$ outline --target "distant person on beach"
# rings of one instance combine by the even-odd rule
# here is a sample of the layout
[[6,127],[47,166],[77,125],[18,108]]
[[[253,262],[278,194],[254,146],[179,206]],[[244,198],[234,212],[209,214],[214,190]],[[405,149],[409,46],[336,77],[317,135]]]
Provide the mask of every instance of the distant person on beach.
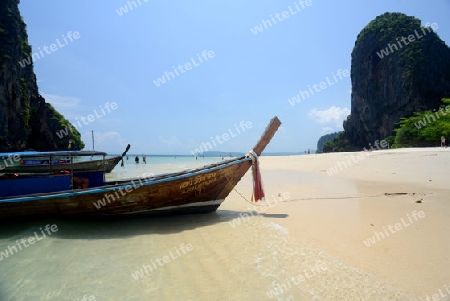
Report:
[[446,147],[446,141],[445,136],[442,136],[441,139],[441,147]]
[[146,164],[146,155],[143,155],[143,163]]
[[135,163],[138,164],[139,164],[139,158],[137,155],[135,158]]

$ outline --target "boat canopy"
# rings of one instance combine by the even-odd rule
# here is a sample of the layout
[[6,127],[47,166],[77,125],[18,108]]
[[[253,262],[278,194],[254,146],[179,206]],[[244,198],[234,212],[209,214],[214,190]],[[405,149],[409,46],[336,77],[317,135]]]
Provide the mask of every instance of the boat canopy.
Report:
[[42,157],[63,156],[69,156],[73,157],[82,156],[106,156],[107,154],[108,153],[97,151],[49,151],[45,152],[31,151],[25,151],[21,152],[0,153],[0,159],[6,159],[11,157],[18,156],[21,158],[29,158]]

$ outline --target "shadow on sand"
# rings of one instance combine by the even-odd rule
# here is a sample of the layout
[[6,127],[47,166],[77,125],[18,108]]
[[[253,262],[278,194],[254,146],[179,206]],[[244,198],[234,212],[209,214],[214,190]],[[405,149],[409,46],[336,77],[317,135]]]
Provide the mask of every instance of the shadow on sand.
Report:
[[[57,225],[59,231],[52,233],[52,237],[56,237],[62,239],[104,239],[125,238],[135,236],[153,234],[171,234],[230,221],[241,217],[244,212],[228,210],[218,210],[217,212],[201,214],[186,214],[151,217],[104,218],[100,219],[43,219],[28,221],[24,221],[4,222],[0,224],[0,239],[10,239],[15,240],[19,237],[33,236],[35,232],[42,237],[40,228],[44,229],[45,225]],[[258,214],[262,216],[274,218],[286,218],[288,214]]]
[[268,218],[286,218],[290,215],[286,214],[270,214],[262,213],[261,215]]

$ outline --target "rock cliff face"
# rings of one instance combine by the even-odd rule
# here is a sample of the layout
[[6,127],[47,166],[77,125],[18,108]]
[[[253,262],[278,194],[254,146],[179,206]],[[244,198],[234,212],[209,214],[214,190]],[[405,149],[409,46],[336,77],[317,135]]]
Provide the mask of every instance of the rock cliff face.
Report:
[[434,31],[440,26],[434,22],[425,27],[421,27],[421,20],[398,13],[385,13],[372,21],[361,31],[357,38],[352,54],[351,77],[352,85],[351,114],[344,124],[345,138],[349,140],[351,149],[360,150],[377,140],[382,140],[393,134],[392,132],[400,118],[411,116],[413,112],[439,108],[441,98],[450,96],[450,50]]
[[337,132],[334,133],[331,133],[323,136],[318,140],[317,144],[317,148],[316,152],[318,153],[322,153],[323,151],[323,147],[326,141],[331,141],[339,135],[339,133]]
[[75,139],[75,149],[84,147],[78,132],[74,129],[68,136],[61,139],[55,133],[62,129],[64,125],[69,123],[60,114],[55,111],[51,105],[46,103],[44,98],[39,93],[32,63],[22,67],[19,62],[31,55],[32,50],[28,43],[28,39],[25,25],[18,9],[19,0],[0,0],[0,151],[17,151],[32,148],[36,150],[49,150],[66,149],[68,138]]

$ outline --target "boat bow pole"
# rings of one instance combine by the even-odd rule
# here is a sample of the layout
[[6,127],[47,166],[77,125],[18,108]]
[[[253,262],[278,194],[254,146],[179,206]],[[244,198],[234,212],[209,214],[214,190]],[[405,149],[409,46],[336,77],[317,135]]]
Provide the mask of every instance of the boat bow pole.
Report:
[[253,187],[253,191],[251,201],[256,201],[263,200],[265,195],[263,190],[258,158],[271,140],[281,124],[281,121],[275,116],[270,122],[266,128],[260,139],[257,143],[254,148],[245,155],[252,158],[252,165]]
[[130,148],[130,144],[128,144],[125,151],[122,153],[121,158],[122,156],[121,163],[121,167],[124,167],[124,163],[123,158],[129,150]]

